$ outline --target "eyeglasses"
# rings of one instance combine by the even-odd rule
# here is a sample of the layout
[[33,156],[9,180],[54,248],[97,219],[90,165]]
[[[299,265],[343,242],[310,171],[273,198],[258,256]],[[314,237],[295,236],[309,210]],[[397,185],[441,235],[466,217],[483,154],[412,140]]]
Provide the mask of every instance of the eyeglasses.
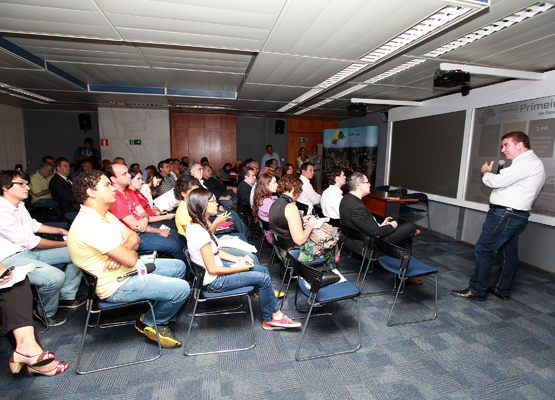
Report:
[[12,181],[12,186],[14,185],[18,185],[22,188],[26,188],[25,187],[29,188],[29,186],[28,182],[18,181]]
[[367,181],[365,182],[361,182],[361,184],[368,184],[371,182]]
[[215,197],[213,197],[209,199],[209,202],[216,204],[217,204],[217,201]]

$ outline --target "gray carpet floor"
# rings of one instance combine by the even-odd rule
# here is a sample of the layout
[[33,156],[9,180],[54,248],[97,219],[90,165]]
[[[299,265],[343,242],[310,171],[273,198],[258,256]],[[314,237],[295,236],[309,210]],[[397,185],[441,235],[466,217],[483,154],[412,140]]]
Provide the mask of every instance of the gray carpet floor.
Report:
[[[153,362],[87,375],[77,375],[74,370],[86,314],[84,308],[60,311],[69,321],[40,335],[43,346],[70,364],[70,370],[56,377],[31,377],[11,374],[7,363],[11,350],[0,350],[0,359],[4,360],[0,373],[1,399],[12,399],[292,399],[555,399],[555,275],[521,264],[509,303],[490,295],[485,302],[464,301],[450,295],[451,289],[465,289],[474,270],[473,247],[436,233],[423,231],[414,241],[414,256],[439,270],[438,317],[433,321],[389,327],[385,324],[393,299],[392,295],[361,298],[362,348],[355,353],[296,363],[294,356],[301,330],[263,331],[258,301],[254,298],[256,347],[252,350],[227,354],[186,357],[181,349],[163,349],[162,357]],[[99,367],[115,362],[128,361],[155,354],[156,346],[130,326],[90,331],[86,341],[85,367]],[[356,303],[349,300],[337,304],[333,317],[312,318],[307,331],[305,353],[347,349],[356,338]],[[249,340],[249,320],[245,315],[201,318],[194,326],[194,349],[202,350],[244,344]],[[394,318],[415,318],[431,314],[433,303],[433,281],[426,279],[423,285],[407,287],[395,309]],[[363,291],[386,289],[392,286],[391,276],[376,268],[367,278]],[[179,338],[185,338],[188,320],[183,309],[172,329]],[[343,254],[338,269],[345,272],[356,271],[359,264],[356,259]],[[266,245],[259,256],[263,264],[267,264],[270,252]],[[280,278],[277,261],[271,272],[276,286]],[[284,308],[292,308],[294,296],[290,296]],[[285,312],[291,317],[304,315],[292,310]],[[349,280],[354,281],[357,274],[346,274]],[[0,347],[6,347],[7,341],[1,338]],[[133,313],[127,319],[135,319],[138,314]]]

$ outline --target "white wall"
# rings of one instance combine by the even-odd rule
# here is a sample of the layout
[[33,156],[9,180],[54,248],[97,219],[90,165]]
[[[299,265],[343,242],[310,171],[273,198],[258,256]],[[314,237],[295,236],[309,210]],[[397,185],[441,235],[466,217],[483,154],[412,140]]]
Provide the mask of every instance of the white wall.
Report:
[[27,167],[27,163],[25,145],[25,137],[23,117],[23,111],[19,108],[0,104],[0,137],[2,140],[2,144],[0,147],[0,170],[9,169],[14,169],[15,164],[22,164],[24,171]]
[[[467,110],[467,119],[465,129],[465,144],[468,145],[472,128],[471,117],[471,109],[514,102],[555,95],[555,71],[546,73],[543,81],[531,81],[515,80],[474,90],[466,97],[456,94],[426,101],[419,107],[401,107],[390,109],[388,121],[392,122],[463,110]],[[462,191],[458,191],[460,195],[457,199],[448,199],[431,196],[430,209],[430,225],[433,230],[470,243],[475,244],[480,234],[482,225],[485,220],[487,205],[470,204],[462,199]],[[555,262],[553,262],[552,249],[555,242],[555,227],[546,224],[532,221],[543,221],[541,217],[536,217],[532,215],[528,224],[521,234],[519,244],[519,257],[521,261],[555,273]],[[418,225],[427,226],[427,220],[423,217],[415,220]],[[388,128],[388,147],[391,139],[391,122]],[[466,162],[462,162],[461,169],[466,172]],[[386,162],[386,175],[389,168],[389,158]]]
[[[170,115],[169,110],[130,109],[98,108],[98,115],[100,134],[100,139],[108,139],[108,148],[102,148],[102,155],[104,159],[112,160],[117,156],[125,158],[128,166],[135,161],[143,168],[150,164],[157,165],[158,162],[171,156],[170,134]],[[130,145],[130,139],[141,139],[141,145]]]

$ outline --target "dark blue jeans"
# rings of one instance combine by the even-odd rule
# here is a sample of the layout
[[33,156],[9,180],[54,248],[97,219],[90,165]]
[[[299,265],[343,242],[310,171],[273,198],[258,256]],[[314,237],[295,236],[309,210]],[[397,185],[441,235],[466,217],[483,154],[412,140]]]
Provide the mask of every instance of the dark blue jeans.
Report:
[[[247,271],[224,275],[220,275],[211,283],[203,288],[210,293],[221,293],[247,286],[254,286],[259,293],[261,312],[263,319],[268,322],[272,321],[273,314],[279,310],[279,306],[274,291],[269,273],[266,267],[260,265],[256,265]],[[228,267],[234,263],[223,260],[224,266]]]
[[177,232],[169,237],[167,238],[154,233],[138,233],[140,240],[138,251],[157,251],[169,254],[174,258],[186,262],[185,257],[183,252],[184,244],[181,240],[177,238]]
[[493,252],[498,251],[500,258],[500,264],[497,276],[492,286],[493,290],[497,293],[503,296],[509,296],[512,282],[515,278],[519,261],[518,256],[518,242],[519,232],[523,226],[527,223],[530,213],[519,213],[501,209],[490,209],[482,229],[482,232],[475,246],[476,270],[474,276],[470,279],[469,288],[474,294],[485,295],[490,282],[492,265]]

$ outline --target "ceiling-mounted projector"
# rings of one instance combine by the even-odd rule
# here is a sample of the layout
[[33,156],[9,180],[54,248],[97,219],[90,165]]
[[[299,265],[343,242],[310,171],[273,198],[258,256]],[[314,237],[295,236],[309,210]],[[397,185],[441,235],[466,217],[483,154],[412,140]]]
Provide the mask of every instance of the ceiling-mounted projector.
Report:
[[367,115],[367,108],[366,104],[362,103],[349,103],[347,106],[348,115],[351,116],[355,117],[359,116],[363,116]]
[[470,82],[470,74],[461,70],[443,71],[438,70],[435,74],[434,79],[434,87],[438,87],[449,88],[468,85]]

